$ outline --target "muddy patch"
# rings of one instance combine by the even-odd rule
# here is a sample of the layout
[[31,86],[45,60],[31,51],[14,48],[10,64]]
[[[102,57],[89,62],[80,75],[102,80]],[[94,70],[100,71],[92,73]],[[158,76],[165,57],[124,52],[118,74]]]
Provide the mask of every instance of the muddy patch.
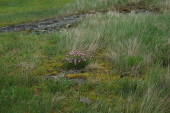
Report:
[[85,14],[81,15],[76,15],[67,17],[59,18],[48,19],[40,21],[26,23],[14,25],[11,25],[3,27],[0,28],[0,33],[5,32],[12,32],[27,31],[33,33],[31,32],[38,33],[46,33],[59,30],[63,28],[68,28],[72,26],[77,20],[79,18],[85,16]]
[[162,11],[161,10],[159,7],[151,6],[141,3],[130,3],[128,4],[123,6],[117,7],[117,10],[121,13],[128,13],[132,12],[139,13],[149,13],[147,12],[151,13],[150,12],[154,13],[158,13]]

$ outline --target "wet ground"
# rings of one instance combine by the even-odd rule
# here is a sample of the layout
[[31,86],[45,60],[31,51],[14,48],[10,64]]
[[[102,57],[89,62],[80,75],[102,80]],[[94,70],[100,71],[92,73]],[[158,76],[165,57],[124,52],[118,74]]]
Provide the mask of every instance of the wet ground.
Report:
[[[64,28],[68,28],[73,26],[73,24],[79,19],[77,18],[83,17],[89,14],[104,13],[108,12],[109,11],[114,11],[110,9],[106,10],[101,10],[100,12],[96,12],[84,14],[75,15],[66,17],[58,18],[47,19],[45,20],[32,22],[19,24],[6,26],[4,27],[0,27],[0,33],[7,32],[16,32],[25,31],[31,33],[38,33],[36,34],[43,33],[54,32]],[[143,5],[135,5],[132,4],[125,6],[117,8],[117,12],[119,13],[123,13],[125,14],[133,12],[134,13],[138,14],[140,13],[151,14],[155,13],[160,12],[160,9],[155,7],[150,7]]]
[[83,15],[77,15],[61,18],[46,19],[46,20],[32,22],[20,24],[15,25],[11,25],[3,27],[0,28],[0,33],[5,32],[14,32],[25,31],[39,33],[45,33],[59,30],[63,28],[68,28],[72,26],[72,24],[74,24],[79,17],[81,17],[85,16],[85,14]]

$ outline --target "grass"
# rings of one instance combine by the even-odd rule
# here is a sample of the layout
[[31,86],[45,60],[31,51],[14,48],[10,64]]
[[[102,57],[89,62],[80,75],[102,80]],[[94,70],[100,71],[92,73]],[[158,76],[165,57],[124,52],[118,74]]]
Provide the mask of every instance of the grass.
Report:
[[[100,112],[119,113],[119,112],[126,113],[169,113],[170,109],[170,66],[170,52],[169,50],[170,46],[169,31],[170,17],[168,8],[162,9],[162,13],[154,14],[137,14],[133,13],[127,14],[122,14],[110,11],[106,13],[101,13],[91,14],[79,20],[76,26],[70,29],[61,30],[60,32],[44,34],[27,34],[23,32],[0,33],[0,38],[0,93],[0,111],[6,113],[21,113],[25,112],[46,113],[56,113],[60,112],[77,113],[96,113]],[[74,75],[76,74],[69,74],[68,77],[81,78],[86,82],[80,84],[76,84],[66,77],[61,78],[57,82],[50,79],[44,79],[49,75],[58,75],[64,68],[65,54],[66,54],[73,50],[83,51],[87,50],[93,54],[95,58],[91,64],[84,69],[85,73]],[[120,3],[113,1],[104,1],[98,0],[95,4],[93,0],[89,1],[82,1],[75,1],[57,10],[60,16],[62,11],[67,15],[75,14],[75,10],[79,13],[89,12],[95,10],[99,10],[103,7],[110,6],[111,3],[118,7],[130,4],[136,0],[131,0]],[[4,12],[1,11],[1,17],[5,12],[9,14],[6,18],[13,19],[9,16],[14,10],[7,8],[9,6],[13,7],[17,4],[22,4],[21,6],[17,5],[18,9],[15,14],[22,15],[25,10],[20,10],[26,6],[26,5],[34,3],[38,5],[38,2],[34,1],[26,2],[20,1],[16,2],[11,0],[10,2],[4,1],[3,6]],[[168,1],[148,1],[145,3],[152,6],[158,6],[162,7],[165,5],[168,7]],[[29,22],[26,18],[32,14],[36,14],[36,10],[31,8],[27,10],[29,12],[27,16],[23,16],[22,18]],[[91,103],[86,102],[81,102],[80,99],[82,96],[86,97],[92,101]],[[54,6],[52,1],[52,3],[48,2],[46,8],[50,11],[49,7]],[[45,18],[55,16],[50,14],[44,13]],[[46,5],[44,0],[39,7],[45,7],[42,5]],[[79,7],[74,7],[79,4],[82,4],[82,9]],[[18,18],[14,16],[12,23]],[[36,20],[41,17],[37,17],[30,21]],[[6,25],[11,24],[6,21]],[[84,75],[88,75],[84,80]],[[39,13],[43,13],[41,9]],[[19,20],[15,23],[23,21]]]
[[1,0],[0,3],[1,10],[0,11],[0,22],[1,20],[0,26],[4,26],[16,24],[29,22],[32,21],[41,20],[49,18],[55,17],[58,12],[61,8],[61,7],[70,2],[74,0],[42,0],[44,1],[36,0],[31,0],[27,1],[19,0]]
[[127,10],[132,9],[136,9],[138,7],[146,9],[144,10],[149,10],[155,12],[155,11],[157,12],[154,6],[155,6],[159,9],[160,8],[165,11],[169,10],[170,6],[168,5],[170,4],[168,0],[164,0],[160,1],[156,0],[120,0],[87,0],[76,0],[75,2],[71,3],[70,3],[59,12],[59,15],[66,15],[84,13],[93,13],[97,11],[104,11],[113,10],[117,10],[121,12],[125,9]]

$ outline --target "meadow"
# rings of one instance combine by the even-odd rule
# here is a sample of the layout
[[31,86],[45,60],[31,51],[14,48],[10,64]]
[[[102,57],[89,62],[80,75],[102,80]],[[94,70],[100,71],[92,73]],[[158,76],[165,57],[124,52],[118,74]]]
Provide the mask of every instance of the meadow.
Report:
[[[56,17],[61,17],[78,14],[84,14],[89,13],[89,15],[79,19],[73,27],[68,29],[63,29],[57,32],[37,34],[21,32],[16,32],[0,33],[0,111],[3,113],[169,113],[170,111],[170,23],[170,0],[164,0],[89,0],[31,0],[27,1],[19,0],[0,0],[0,26],[3,26],[29,22]],[[57,81],[45,78],[51,75],[58,76],[62,70],[66,70],[64,63],[66,59],[65,55],[74,50],[91,52],[94,57],[89,65],[82,69],[85,73],[75,74],[70,74],[62,77]],[[83,79],[82,83],[78,84],[71,80],[72,78],[77,79]],[[141,8],[149,12],[136,13],[133,11]],[[120,13],[125,10],[131,11],[127,13]]]

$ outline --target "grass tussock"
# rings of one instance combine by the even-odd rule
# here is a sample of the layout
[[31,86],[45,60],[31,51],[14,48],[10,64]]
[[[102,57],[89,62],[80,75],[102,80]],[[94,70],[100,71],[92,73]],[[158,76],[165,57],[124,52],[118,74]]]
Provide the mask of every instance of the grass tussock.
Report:
[[[153,0],[120,0],[89,0],[76,0],[75,2],[71,3],[70,3],[64,7],[63,7],[62,11],[59,12],[59,15],[66,15],[84,13],[95,13],[97,11],[105,12],[106,11],[113,10],[121,12],[130,12],[134,10],[142,10],[154,12],[158,12],[169,9],[169,2],[166,0],[161,1]],[[165,6],[167,7],[164,7]]]

